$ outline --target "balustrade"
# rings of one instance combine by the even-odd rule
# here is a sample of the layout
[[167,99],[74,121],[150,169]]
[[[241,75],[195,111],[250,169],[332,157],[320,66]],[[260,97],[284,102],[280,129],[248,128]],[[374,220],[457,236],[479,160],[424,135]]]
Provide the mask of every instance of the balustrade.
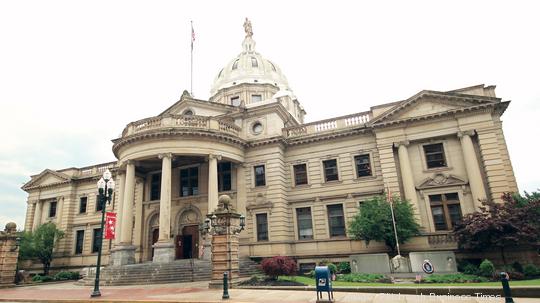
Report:
[[185,128],[209,130],[216,130],[238,136],[241,130],[242,129],[232,122],[223,121],[212,117],[189,115],[171,115],[173,116],[155,117],[149,118],[130,123],[123,131],[122,136],[127,136],[155,129],[166,128]]
[[326,120],[318,121],[297,126],[286,128],[284,129],[284,133],[287,138],[296,137],[306,135],[314,134],[348,128],[362,126],[369,122],[370,119],[369,112],[360,113],[344,116]]

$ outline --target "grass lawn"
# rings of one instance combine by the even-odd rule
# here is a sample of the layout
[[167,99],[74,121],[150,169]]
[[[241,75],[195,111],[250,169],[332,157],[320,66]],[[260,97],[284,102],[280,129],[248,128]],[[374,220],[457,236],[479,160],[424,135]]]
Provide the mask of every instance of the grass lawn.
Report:
[[[395,288],[396,287],[415,287],[422,286],[426,287],[437,286],[451,286],[472,287],[495,286],[500,286],[502,287],[500,282],[491,282],[469,283],[428,283],[416,284],[412,283],[408,284],[400,284],[378,283],[366,283],[354,282],[334,281],[332,286],[355,286],[359,287],[368,286],[376,286],[378,287],[383,286]],[[306,285],[315,286],[315,279],[307,277],[301,276],[294,276],[290,277],[284,276],[280,276],[278,280],[285,280],[294,281],[306,284]],[[540,286],[540,279],[535,279],[533,280],[510,281],[510,286]]]

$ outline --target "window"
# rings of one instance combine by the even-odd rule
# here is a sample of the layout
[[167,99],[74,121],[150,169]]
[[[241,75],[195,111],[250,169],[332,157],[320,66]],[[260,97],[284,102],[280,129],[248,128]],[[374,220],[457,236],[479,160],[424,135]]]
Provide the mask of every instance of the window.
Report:
[[257,214],[256,216],[257,236],[257,241],[268,241],[268,227],[267,214],[265,213],[263,214]]
[[49,217],[52,218],[50,217],[55,217],[56,215],[57,206],[57,202],[55,201],[51,201],[49,207]]
[[255,57],[251,57],[251,61],[252,67],[258,67],[258,62],[256,58]]
[[433,144],[425,145],[423,146],[426,159],[427,167],[428,169],[433,168],[442,167],[446,167],[447,165],[445,159],[443,144],[441,143],[435,143],[437,144]]
[[310,207],[307,207],[303,208],[297,208],[296,210],[298,229],[298,236],[299,240],[304,240],[313,239],[313,232],[311,212],[311,208]]
[[92,252],[93,253],[95,253],[99,251],[101,246],[102,234],[101,229],[99,228],[97,228],[93,230]]
[[218,163],[218,191],[230,191],[231,189],[231,166],[232,166],[231,162],[220,162],[222,163]]
[[255,186],[264,186],[266,185],[265,178],[265,166],[263,165],[259,165],[254,167],[255,179]]
[[80,197],[79,208],[79,213],[86,213],[87,209],[87,205],[88,197]]
[[369,154],[365,154],[363,155],[359,155],[354,157],[357,173],[357,177],[371,176],[372,174],[370,159],[370,155]]
[[308,183],[307,172],[307,166],[304,162],[304,164],[298,164],[293,166],[294,174],[295,186],[306,184]]
[[337,180],[339,179],[337,164],[337,160],[335,159],[331,159],[333,160],[327,160],[323,161],[324,172],[325,178],[325,182]]
[[262,101],[262,95],[258,94],[250,96],[252,97],[251,99],[251,103],[256,103]]
[[345,223],[344,218],[343,207],[340,203],[335,205],[328,205],[327,207],[328,219],[329,223],[330,237],[341,236],[346,236],[345,229]]
[[255,122],[252,126],[252,130],[253,134],[257,135],[262,133],[263,129],[263,125],[259,122]]
[[429,195],[429,200],[435,228],[436,231],[443,230],[452,230],[455,224],[462,219],[462,215],[460,206],[459,197],[457,193],[449,193],[445,194]]
[[180,196],[182,197],[195,195],[199,195],[198,188],[198,167],[190,167],[192,168],[180,169]]
[[239,59],[238,59],[233,63],[232,70],[236,70],[238,67],[238,65]]
[[231,105],[235,106],[239,106],[240,104],[240,100],[239,96],[234,96],[236,97],[231,97]]
[[84,240],[84,230],[78,230],[76,233],[75,253],[76,254],[82,254],[83,250]]
[[98,195],[96,195],[96,206],[95,210],[96,212],[104,210],[103,209],[103,204],[101,200],[100,202],[100,196]]
[[194,112],[190,109],[186,110],[183,114],[184,115],[194,115]]
[[161,174],[157,173],[158,174],[154,174],[151,176],[150,193],[150,199],[151,201],[160,200],[161,182]]

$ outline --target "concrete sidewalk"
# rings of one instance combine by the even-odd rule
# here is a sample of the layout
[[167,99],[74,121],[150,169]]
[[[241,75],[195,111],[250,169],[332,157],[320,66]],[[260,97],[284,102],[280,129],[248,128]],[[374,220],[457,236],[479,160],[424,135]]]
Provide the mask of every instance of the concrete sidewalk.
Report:
[[[90,294],[93,287],[75,285],[71,282],[57,284],[41,285],[0,289],[0,301],[5,302],[184,302],[202,302],[206,303],[215,302],[247,303],[252,302],[268,303],[272,302],[289,303],[316,302],[316,295],[314,291],[261,290],[239,289],[230,290],[230,300],[221,300],[222,290],[208,289],[208,282],[122,286],[104,286],[100,288],[103,295],[99,298],[90,299]],[[473,303],[480,302],[484,303],[491,302],[495,303],[504,302],[504,298],[496,298],[490,297],[486,298],[445,296],[425,296],[373,293],[334,292],[335,302],[352,303],[388,303],[392,302],[405,303],[441,303],[460,302]],[[514,298],[515,303],[525,303],[540,302],[540,298]]]

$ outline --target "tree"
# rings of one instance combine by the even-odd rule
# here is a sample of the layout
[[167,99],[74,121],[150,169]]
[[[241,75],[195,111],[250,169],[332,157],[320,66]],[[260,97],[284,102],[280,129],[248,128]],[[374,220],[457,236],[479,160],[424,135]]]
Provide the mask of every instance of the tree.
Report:
[[21,260],[37,258],[43,265],[44,275],[48,275],[53,256],[53,249],[55,245],[55,242],[64,237],[64,232],[58,229],[54,223],[51,222],[40,225],[34,232],[23,232],[21,235],[21,241],[19,249],[19,257]]
[[536,243],[540,238],[540,201],[538,193],[522,197],[509,194],[503,194],[502,198],[504,202],[498,203],[491,201],[483,201],[479,211],[467,215],[459,222],[455,225],[454,230],[460,249],[475,251],[481,251],[491,248],[495,248],[499,249],[505,268],[507,264],[504,253],[504,250],[508,247]]
[[294,259],[284,256],[276,256],[271,258],[267,258],[262,261],[261,266],[263,272],[273,280],[277,280],[280,275],[284,275],[288,276],[293,275],[297,272],[297,265]]
[[[380,195],[372,198],[366,201],[362,202],[358,212],[349,224],[349,232],[356,240],[364,240],[368,246],[370,241],[380,241],[386,244],[395,255],[396,251],[396,243],[391,214],[390,204],[387,200],[386,195]],[[394,209],[396,227],[399,243],[404,243],[409,239],[419,233],[419,224],[414,220],[413,208],[407,200],[403,200],[394,195],[392,202]]]

